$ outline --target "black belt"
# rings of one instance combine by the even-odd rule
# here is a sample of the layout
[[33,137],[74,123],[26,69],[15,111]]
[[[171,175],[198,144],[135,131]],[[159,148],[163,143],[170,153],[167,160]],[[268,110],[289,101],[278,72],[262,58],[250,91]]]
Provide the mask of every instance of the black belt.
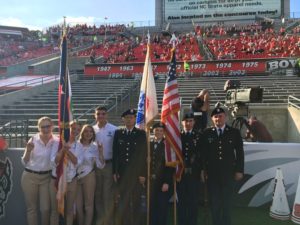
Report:
[[[79,176],[85,172],[86,171],[83,171],[81,172],[78,174],[77,172],[74,178],[73,179]],[[95,171],[95,168],[93,168],[89,173],[84,176],[86,176]]]
[[50,174],[51,172],[51,170],[45,171],[35,171],[25,168],[25,171],[30,173],[42,175],[46,174]]
[[111,159],[107,160],[105,160],[106,165],[108,163],[112,163],[113,160]]
[[[51,178],[55,180],[57,179],[57,177],[52,175],[51,174]],[[72,181],[66,183],[71,183],[74,179],[74,178],[78,177],[76,175],[70,180]]]

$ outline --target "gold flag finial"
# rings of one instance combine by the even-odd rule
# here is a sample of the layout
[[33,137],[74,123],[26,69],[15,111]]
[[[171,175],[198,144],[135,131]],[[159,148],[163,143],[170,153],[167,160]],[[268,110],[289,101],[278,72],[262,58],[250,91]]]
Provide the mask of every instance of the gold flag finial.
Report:
[[67,32],[65,31],[67,30],[66,25],[66,16],[62,17],[64,18],[63,21],[63,36],[66,35]]

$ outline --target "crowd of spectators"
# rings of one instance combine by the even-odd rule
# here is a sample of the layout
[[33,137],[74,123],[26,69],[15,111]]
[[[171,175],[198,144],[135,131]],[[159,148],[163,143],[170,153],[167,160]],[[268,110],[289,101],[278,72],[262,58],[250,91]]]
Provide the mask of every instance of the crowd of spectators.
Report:
[[[226,59],[234,59],[257,58],[266,58],[289,57],[296,57],[300,55],[300,44],[299,27],[296,27],[292,34],[287,34],[283,26],[277,32],[272,28],[262,29],[261,26],[252,24],[245,27],[238,27],[234,26],[225,28],[222,27],[211,29],[209,35],[205,35],[204,42],[208,47],[217,60]],[[211,33],[215,35],[212,37]]]
[[201,27],[199,25],[195,27],[195,31],[198,36],[200,35],[200,36],[209,38],[227,36],[235,36],[239,34],[244,34],[249,33],[251,34],[256,33],[260,33],[264,30],[262,25],[258,23],[250,23],[252,24],[248,24],[238,25],[234,24],[230,26],[225,26],[221,24],[214,25],[210,26]]
[[[200,45],[206,45],[216,59],[274,58],[275,57],[296,57],[300,55],[300,26],[293,28],[290,33],[286,33],[285,28],[281,27],[279,30],[275,30],[270,24],[253,23],[251,24],[245,24],[226,26],[222,24],[210,26],[195,26],[194,32],[176,34],[176,36],[170,34],[164,33],[151,34],[151,60],[154,62],[165,61],[169,61],[171,57],[171,50],[173,42],[176,41],[176,57],[178,61],[197,61],[201,60],[205,57],[200,54]],[[76,48],[82,46],[92,46],[86,50],[76,52],[74,56],[89,56],[95,59],[99,57],[103,57],[105,62],[110,63],[135,62],[144,62],[147,49],[147,35],[141,36],[135,36],[131,34],[126,34],[126,27],[124,24],[118,25],[111,25],[89,26],[85,24],[81,25],[77,25],[68,27],[69,49]],[[0,36],[0,65],[7,66],[42,56],[59,52],[59,46],[61,33],[62,29],[61,26],[54,26],[49,28],[40,36],[33,37],[28,35],[20,37]]]
[[[35,58],[59,52],[60,39],[62,28],[61,26],[53,26],[45,30],[43,34],[41,32],[39,36],[33,36],[30,32],[25,34],[22,36],[14,36],[0,35],[0,66],[7,66],[15,64],[29,60]],[[97,36],[106,35],[116,35],[121,32],[125,31],[126,27],[124,24],[120,25],[101,25],[98,27],[94,26],[90,26],[78,24],[74,26],[68,27],[68,40],[69,38],[68,47],[69,49],[76,48],[82,46],[92,46],[97,40]],[[119,54],[124,53],[125,49],[122,49]]]
[[6,66],[15,64],[29,60],[35,58],[56,52],[58,52],[58,48],[55,48],[52,44],[48,43],[45,43],[39,40],[24,40],[24,38],[19,38],[0,36],[0,65],[2,66]]
[[[284,26],[277,30],[274,29],[272,23],[253,23],[251,24],[245,24],[226,26],[221,24],[204,27],[196,26],[194,32],[177,34],[176,41],[176,57],[178,61],[196,61],[201,60],[205,57],[200,54],[199,47],[202,43],[206,45],[215,58],[219,60],[226,59],[270,58],[283,57],[296,57],[300,55],[300,28],[296,26],[290,34],[286,33]],[[120,38],[121,37],[114,38],[92,48],[78,54],[80,56],[90,56],[92,49],[95,57],[104,57],[105,62],[111,63],[134,62],[143,62],[147,51],[147,36]],[[171,56],[172,40],[172,35],[160,34],[151,34],[151,60],[154,62],[163,61],[169,61]],[[198,43],[199,40],[204,42]]]
[[117,36],[112,37],[108,40],[104,42],[98,44],[92,45],[94,46],[90,48],[83,51],[81,51],[76,55],[79,56],[92,56],[92,54],[94,58],[97,58],[101,56],[105,58],[105,62],[110,63],[125,62],[134,61],[134,56],[133,49],[136,44],[133,38],[129,38],[124,36],[119,35],[115,35]]
[[[102,56],[107,63],[137,62],[144,62],[147,50],[147,45],[148,41],[146,36],[142,37],[138,36],[134,37],[115,36],[115,37],[108,40],[89,49],[79,52],[77,56],[90,56],[92,53],[94,58]],[[177,60],[182,61],[195,61],[203,59],[199,51],[198,43],[196,37],[193,33],[188,33],[186,34],[179,34],[173,41],[171,35],[161,34],[153,34],[150,41],[151,45],[151,52],[150,57],[153,62],[165,61],[169,61],[171,57],[171,50],[174,40],[177,47],[176,50],[176,56]]]
[[96,25],[90,26],[89,26],[85,24],[82,25],[78,24],[68,29],[68,33],[71,35],[81,35],[86,36],[93,35],[115,35],[126,30],[126,26],[124,24],[110,25],[109,24],[105,25],[101,25],[98,27],[94,26]]
[[293,33],[296,34],[300,34],[300,25],[298,26],[293,29]]
[[[175,34],[172,35],[158,34],[153,35],[151,39],[151,57],[152,61],[156,62],[161,61],[169,61],[171,58],[171,50],[174,41],[176,45],[176,59],[179,61],[195,61],[203,59],[202,55],[200,53],[197,39],[194,33],[190,32],[191,33],[185,33],[179,34],[175,36]],[[144,38],[137,48],[134,49],[135,55],[139,62],[144,60],[147,48],[147,40],[148,39]]]

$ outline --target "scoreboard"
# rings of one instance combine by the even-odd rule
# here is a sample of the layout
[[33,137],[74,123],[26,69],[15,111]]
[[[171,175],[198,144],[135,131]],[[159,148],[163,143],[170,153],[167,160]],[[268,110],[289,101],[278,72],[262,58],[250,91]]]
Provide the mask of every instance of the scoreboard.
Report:
[[282,0],[164,0],[164,20],[167,22],[177,23],[186,22],[191,22],[191,20],[204,22],[244,20],[255,19],[255,16],[266,17],[273,18],[281,16],[282,4],[281,6]]

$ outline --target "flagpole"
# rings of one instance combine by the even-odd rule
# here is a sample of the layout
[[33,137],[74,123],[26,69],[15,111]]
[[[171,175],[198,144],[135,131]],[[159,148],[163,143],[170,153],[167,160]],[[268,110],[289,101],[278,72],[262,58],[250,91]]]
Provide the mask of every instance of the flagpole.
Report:
[[[68,142],[69,138],[69,125],[70,113],[68,110],[69,90],[69,86],[68,61],[67,43],[66,34],[67,36],[66,29],[66,17],[64,16],[62,32],[61,52],[60,75],[60,82],[59,93],[59,122],[60,144],[61,148],[64,142]],[[58,189],[56,195],[58,206],[58,211],[60,215],[64,218],[65,200],[65,194],[67,189],[66,174],[67,157],[64,152],[62,159],[61,157],[60,166],[56,169],[61,172],[57,172],[56,184]],[[65,223],[65,220],[62,221]]]
[[151,224],[150,223],[150,165],[151,161],[150,150],[150,131],[148,126],[146,126],[147,143],[147,225]]
[[147,168],[147,181],[146,179],[147,185],[147,219],[146,224],[149,225],[151,220],[150,215],[150,208],[151,202],[150,198],[151,190],[151,160],[150,137],[150,125],[158,113],[157,101],[155,85],[153,75],[153,71],[151,66],[150,53],[150,35],[148,30],[148,35],[147,51],[141,85],[140,97],[138,105],[138,109],[136,125],[139,128],[145,130],[147,138],[147,154],[146,158]]
[[[66,112],[65,114],[66,108],[66,104],[64,104],[63,107],[63,114],[62,112],[63,117],[62,121],[63,121],[61,125],[63,130],[67,129],[66,128],[66,123],[65,125],[66,117],[65,119],[66,115]],[[62,42],[63,44],[63,39],[66,38],[66,16],[63,16],[63,23],[62,38]],[[64,75],[65,77],[66,78],[70,78],[67,75],[68,56],[67,51],[66,49],[66,55],[65,70],[66,70]],[[64,102],[68,101],[67,100],[67,95],[64,95]],[[65,85],[65,89],[64,91],[63,89],[64,93],[66,93],[67,87],[67,85]],[[65,83],[69,82],[69,79],[65,79]],[[65,141],[65,138],[63,134],[63,141]],[[63,49],[63,46],[62,47]],[[61,56],[62,58],[62,55]],[[64,134],[64,131],[63,132]],[[63,158],[64,160],[64,157]]]
[[[144,104],[145,120],[145,126],[147,138],[147,225],[151,224],[150,223],[150,171],[151,156],[150,153],[150,130],[148,126],[148,124],[146,120],[147,117],[146,112],[146,104]],[[148,31],[148,35],[147,50],[147,54],[149,54],[147,60],[151,59],[150,58],[150,38],[149,29]],[[145,101],[146,103],[147,96],[147,92],[145,92]],[[147,74],[146,81],[148,81],[149,72],[147,72]],[[148,86],[148,82],[146,82],[146,89],[147,91]],[[150,66],[149,63],[148,61],[148,66]],[[147,68],[148,70],[150,69],[148,68]]]
[[174,210],[173,208],[174,212],[174,225],[177,225],[177,211],[176,196],[177,191],[176,189],[176,185],[177,187],[176,182],[176,178],[174,175],[173,180],[174,191],[173,196],[173,202]]

